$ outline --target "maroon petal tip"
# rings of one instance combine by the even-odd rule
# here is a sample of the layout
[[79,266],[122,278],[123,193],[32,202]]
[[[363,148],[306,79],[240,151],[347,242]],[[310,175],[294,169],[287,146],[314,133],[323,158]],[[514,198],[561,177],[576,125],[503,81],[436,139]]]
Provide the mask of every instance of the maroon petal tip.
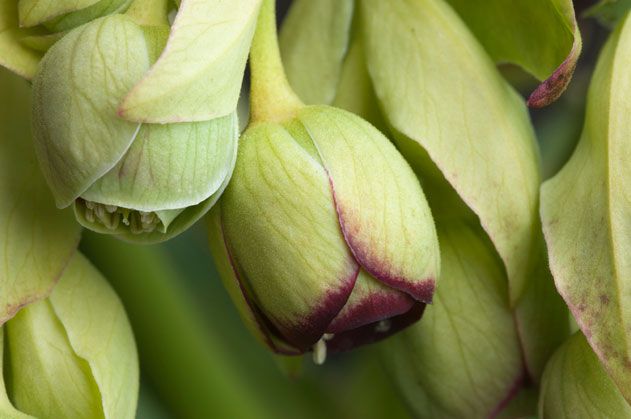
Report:
[[400,315],[385,319],[334,335],[331,339],[326,342],[327,350],[333,353],[347,351],[351,350],[359,346],[377,342],[390,336],[400,331],[413,324],[421,318],[425,308],[425,304],[417,302],[408,311]]
[[556,101],[566,89],[571,80],[577,64],[579,52],[579,47],[575,44],[569,55],[553,73],[550,77],[543,82],[532,92],[527,101],[528,107],[536,109],[545,107]]

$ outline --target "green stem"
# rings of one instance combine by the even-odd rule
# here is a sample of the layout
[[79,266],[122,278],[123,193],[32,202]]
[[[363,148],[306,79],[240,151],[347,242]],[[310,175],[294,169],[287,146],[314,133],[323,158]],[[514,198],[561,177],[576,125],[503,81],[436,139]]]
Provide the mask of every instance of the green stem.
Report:
[[125,14],[133,19],[138,25],[147,26],[169,26],[168,17],[168,0],[134,0],[133,2]]
[[275,0],[263,0],[250,53],[251,85],[250,97],[251,113],[251,122],[270,121],[281,122],[291,118],[296,114],[297,110],[304,106],[290,86],[283,67],[278,42],[276,23]]

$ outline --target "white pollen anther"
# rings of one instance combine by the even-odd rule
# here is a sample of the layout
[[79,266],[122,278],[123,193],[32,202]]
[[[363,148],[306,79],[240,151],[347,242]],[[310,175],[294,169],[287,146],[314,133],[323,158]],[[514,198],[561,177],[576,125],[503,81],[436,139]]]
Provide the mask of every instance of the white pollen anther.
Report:
[[391,327],[391,321],[387,319],[379,321],[375,327],[375,332],[380,333],[384,333],[389,331]]
[[322,337],[313,347],[313,362],[317,365],[321,365],[325,362],[326,358],[327,350],[325,341]]

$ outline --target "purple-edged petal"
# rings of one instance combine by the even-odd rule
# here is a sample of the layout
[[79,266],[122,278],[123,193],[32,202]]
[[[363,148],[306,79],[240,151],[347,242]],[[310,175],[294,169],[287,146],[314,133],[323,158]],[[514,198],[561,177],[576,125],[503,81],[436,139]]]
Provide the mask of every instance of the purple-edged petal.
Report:
[[339,220],[345,239],[359,263],[373,276],[386,284],[409,294],[417,300],[425,302],[431,301],[439,268],[439,254],[435,228],[431,214],[418,180],[404,159],[386,137],[370,124],[351,113],[330,107],[320,106],[311,106],[304,109],[298,117],[306,129],[319,153],[328,176]]
[[577,64],[578,59],[580,54],[582,45],[581,40],[580,33],[577,28],[575,42],[570,53],[557,69],[553,72],[551,76],[540,84],[531,94],[528,99],[527,103],[530,108],[541,108],[547,106],[557,100],[566,89],[570,82]]
[[359,346],[376,342],[392,335],[402,330],[418,321],[421,317],[425,309],[426,305],[422,303],[416,302],[407,312],[387,319],[385,319],[334,335],[331,340],[326,341],[327,351],[336,352],[347,351]]
[[270,329],[269,324],[248,295],[247,291],[243,285],[236,265],[228,249],[223,230],[220,205],[217,205],[208,214],[208,235],[211,252],[223,283],[235,305],[242,319],[255,338],[275,352],[288,355],[297,354],[301,352],[276,337]]
[[330,191],[327,174],[318,161],[300,146],[284,128],[275,124],[261,123],[248,129],[242,138],[237,163],[232,180],[222,199],[222,213],[225,232],[232,253],[244,275],[253,300],[270,321],[289,342],[300,349],[306,350],[320,339],[326,328],[348,300],[356,280],[359,268],[342,235]]
[[372,277],[361,269],[351,295],[346,304],[327,329],[327,333],[334,334],[340,333],[395,316],[403,314],[410,310],[415,303],[414,299],[407,294],[387,286]]

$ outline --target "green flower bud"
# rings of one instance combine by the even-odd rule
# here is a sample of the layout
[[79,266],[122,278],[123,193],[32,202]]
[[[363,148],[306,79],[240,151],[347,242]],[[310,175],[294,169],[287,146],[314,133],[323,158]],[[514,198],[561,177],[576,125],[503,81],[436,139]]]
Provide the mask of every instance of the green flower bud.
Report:
[[76,254],[48,299],[26,306],[0,330],[0,353],[4,347],[3,361],[0,371],[5,380],[0,386],[0,416],[4,418],[22,418],[25,414],[40,418],[90,418],[132,419],[135,415],[138,387],[138,363],[133,335],[122,305],[113,291],[94,267],[82,255]]
[[243,135],[234,175],[225,193],[211,229],[213,252],[224,273],[224,281],[255,333],[277,352],[295,354],[313,349],[316,363],[323,362],[327,348],[333,351],[348,350],[362,344],[377,341],[398,331],[419,319],[426,303],[431,302],[439,269],[438,243],[432,217],[418,179],[394,146],[373,126],[351,113],[332,107],[302,105],[289,88],[283,74],[276,42],[273,2],[267,1],[263,6],[251,53],[252,73],[252,122]]
[[74,204],[76,217],[81,224],[95,231],[114,234],[133,241],[161,241],[178,234],[198,219],[213,205],[228,181],[236,158],[238,126],[235,112],[208,121],[155,124],[128,121],[119,117],[119,106],[124,97],[148,71],[164,46],[167,33],[160,27],[142,27],[126,15],[114,15],[93,21],[68,33],[48,51],[41,63],[33,84],[34,105],[33,113],[36,150],[43,173],[54,194],[58,208]]

